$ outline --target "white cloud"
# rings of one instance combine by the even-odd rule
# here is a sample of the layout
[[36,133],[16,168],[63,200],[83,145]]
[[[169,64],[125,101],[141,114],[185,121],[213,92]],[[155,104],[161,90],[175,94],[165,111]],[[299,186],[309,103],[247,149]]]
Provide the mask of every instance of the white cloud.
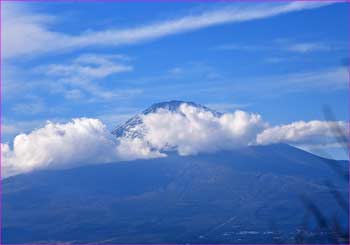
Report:
[[229,43],[231,44],[225,44],[219,45],[213,48],[213,50],[226,51],[236,51],[240,52],[245,51],[252,52],[261,51],[261,50],[265,51],[273,49],[276,49],[276,46],[266,45],[252,45],[233,43]]
[[73,77],[77,77],[77,79],[95,79],[104,78],[113,74],[123,72],[128,72],[133,70],[133,67],[129,65],[121,64],[115,61],[116,56],[118,60],[119,55],[114,56],[112,55],[103,55],[89,54],[85,54],[78,57],[68,64],[53,64],[43,67],[38,70],[45,70],[46,74],[59,76],[71,78]]
[[239,146],[245,146],[255,142],[255,135],[265,127],[265,123],[261,119],[260,115],[247,113],[242,111],[237,111],[233,113],[227,113],[217,117],[210,112],[184,104],[179,107],[179,112],[171,112],[167,110],[160,110],[156,113],[149,114],[142,116],[143,124],[134,129],[143,132],[143,139],[153,148],[161,150],[165,150],[176,149],[180,155],[184,155],[195,154],[199,152],[212,152],[223,149],[228,149]]
[[63,124],[48,122],[45,127],[37,129],[28,134],[20,134],[15,137],[12,150],[8,144],[2,144],[3,164],[3,176],[8,176],[19,173],[27,172],[38,169],[64,168],[78,166],[83,164],[100,163],[116,160],[116,146],[112,138],[106,128],[99,120],[82,118],[80,119],[74,119],[67,124]]
[[338,129],[342,130],[345,134],[346,130],[346,123],[342,122],[320,121],[315,120],[307,122],[303,121],[294,122],[290,124],[282,125],[269,128],[265,130],[261,133],[257,135],[257,143],[260,144],[285,143],[291,144],[306,145],[319,145],[330,144],[334,145],[336,139],[335,135]]
[[45,111],[47,109],[44,104],[40,101],[36,101],[32,102],[25,101],[25,102],[15,104],[12,109],[15,113],[23,115],[33,115],[38,114]]
[[214,48],[214,50],[229,51],[246,51],[250,52],[263,51],[275,51],[297,53],[302,54],[314,52],[321,52],[332,51],[347,50],[347,43],[330,43],[317,41],[311,42],[296,42],[292,40],[286,39],[277,39],[267,44],[256,44],[252,45],[248,44],[241,44],[235,43],[220,45]]
[[[1,9],[2,13],[2,22],[1,22],[3,34],[2,49],[3,53],[2,54],[4,58],[17,57],[23,55],[40,53],[54,50],[56,45],[59,43],[69,39],[69,37],[63,34],[50,31],[48,25],[54,22],[54,17],[33,12],[23,4],[3,3]],[[60,46],[56,46],[59,50],[61,45]]]
[[[238,79],[224,80],[220,83],[216,83],[215,86],[205,88],[216,92],[217,93],[221,93],[228,90],[233,90],[248,94],[252,94],[256,96],[280,96],[287,93],[302,92],[308,92],[317,93],[321,91],[324,92],[332,92],[336,90],[347,89],[348,87],[348,70],[344,67],[332,67],[332,68],[310,71],[304,71],[279,75],[270,75],[255,77],[254,76],[241,78],[237,83]],[[255,90],[251,90],[252,86],[254,86]]]
[[[145,143],[138,139],[131,140],[127,139],[123,139],[120,143],[113,137],[102,122],[97,119],[79,118],[67,123],[56,123],[48,122],[44,127],[34,130],[28,134],[22,133],[15,137],[11,147],[9,143],[1,144],[2,164],[2,176],[6,178],[10,176],[35,170],[44,169],[63,169],[92,164],[113,162],[116,161],[158,157],[162,157],[163,154],[151,150]],[[4,130],[11,130],[13,129],[5,126]]]
[[285,48],[288,50],[294,52],[301,53],[305,53],[319,51],[328,51],[332,50],[332,48],[322,43],[318,43],[317,42],[313,43],[299,43],[291,44]]
[[[22,111],[21,107],[25,109],[27,102],[31,103],[37,112],[45,111],[49,108],[45,103],[46,101],[41,96],[49,94],[54,96],[58,94],[70,100],[80,100],[84,102],[100,100],[121,99],[141,93],[140,89],[133,88],[117,89],[112,89],[107,84],[107,78],[123,73],[133,71],[133,67],[130,63],[130,58],[119,54],[103,54],[87,53],[59,62],[36,66],[29,69],[17,64],[15,65],[10,62],[5,62],[2,87],[4,98],[7,102],[12,101],[18,104],[19,97],[24,105],[16,108]],[[42,99],[39,101],[33,101],[34,94]]]
[[142,139],[138,138],[120,138],[118,141],[117,153],[119,157],[120,160],[129,160],[142,159],[155,158],[164,157],[168,156],[164,153],[161,153],[159,149],[155,149],[151,147],[149,143]]
[[24,55],[36,55],[51,52],[61,52],[65,50],[80,48],[90,46],[114,46],[138,43],[184,32],[192,31],[217,25],[261,19],[292,12],[322,7],[331,4],[331,2],[290,2],[292,3],[274,4],[246,5],[243,7],[227,7],[195,15],[191,15],[135,27],[126,29],[109,29],[101,31],[95,31],[83,32],[77,35],[70,35],[52,30],[52,24],[55,21],[53,17],[38,13],[28,8],[28,5],[19,6],[19,4],[8,3],[4,3],[2,7],[3,15],[2,29],[4,32],[3,49],[5,58],[18,57]]
[[3,124],[2,122],[1,127],[1,133],[4,134],[11,134],[18,133],[19,129],[15,126],[13,125]]
[[331,90],[343,88],[347,88],[348,78],[348,70],[343,67],[336,67],[336,68],[324,70],[313,72],[304,72],[282,76],[279,78],[283,81],[280,86],[290,87],[288,90],[295,90],[315,88],[321,88]]
[[99,54],[83,54],[67,62],[59,64],[51,64],[38,67],[34,69],[37,73],[43,74],[50,80],[54,80],[56,85],[51,91],[63,94],[67,99],[76,100],[86,99],[84,101],[107,100],[115,98],[119,98],[141,92],[140,90],[134,89],[117,90],[107,89],[98,82],[112,75],[124,72],[129,72],[133,70],[133,66],[125,63],[129,60],[129,58],[118,54],[113,55]]
[[[83,118],[75,119],[65,124],[48,122],[45,127],[34,130],[30,133],[16,135],[12,147],[8,144],[2,144],[2,172],[4,177],[41,169],[50,169],[69,168],[91,164],[114,162],[125,160],[143,159],[161,157],[165,157],[167,151],[176,151],[181,155],[190,155],[205,152],[213,152],[258,144],[287,143],[303,147],[313,145],[317,146],[326,143],[334,144],[336,140],[328,141],[326,140],[334,135],[332,129],[340,124],[340,128],[345,129],[345,122],[325,122],[321,121],[295,122],[290,124],[271,127],[257,114],[253,114],[238,110],[233,113],[227,113],[215,115],[210,111],[183,103],[176,112],[161,109],[146,115],[141,115],[142,123],[128,128],[129,133],[117,139],[109,132],[100,120]],[[129,137],[135,130],[139,133],[137,137]]]

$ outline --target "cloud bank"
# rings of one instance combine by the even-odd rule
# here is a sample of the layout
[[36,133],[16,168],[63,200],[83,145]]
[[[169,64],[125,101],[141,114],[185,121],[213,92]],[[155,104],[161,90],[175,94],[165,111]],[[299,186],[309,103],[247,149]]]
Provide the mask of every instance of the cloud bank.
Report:
[[249,145],[255,143],[256,134],[266,127],[266,123],[263,122],[260,115],[247,113],[242,111],[236,111],[233,113],[226,113],[216,117],[212,112],[184,104],[179,107],[179,112],[171,112],[162,108],[155,113],[144,115],[142,117],[143,124],[137,126],[135,130],[142,132],[143,136],[143,140],[156,149],[169,150],[173,149],[177,150],[180,155],[186,155],[195,154],[201,152],[212,152],[223,149]]
[[[194,107],[183,103],[176,112],[163,109],[159,109],[155,112],[145,115],[140,115],[142,123],[134,125],[128,128],[128,133],[117,139],[107,130],[105,125],[98,119],[79,118],[65,124],[49,122],[42,128],[37,129],[27,134],[20,134],[15,137],[13,144],[1,144],[2,176],[7,177],[40,169],[58,169],[69,168],[91,164],[106,163],[128,160],[166,157],[166,151],[176,151],[181,155],[190,155],[205,152],[210,152],[252,145],[279,143],[286,143],[295,145],[330,144],[336,142],[332,137],[333,129],[337,128],[346,129],[345,122],[329,122],[321,121],[299,122],[271,127],[260,115],[241,111],[216,115],[202,108]],[[138,132],[138,137],[131,137],[132,132]]]
[[[289,124],[272,127],[265,130],[257,135],[257,144],[270,144],[283,142],[289,144],[299,144],[303,145],[308,144],[317,144],[326,143],[325,140],[332,142],[334,142],[334,136],[337,136],[337,128],[343,130],[344,134],[346,131],[346,123],[342,122],[320,121],[315,120],[307,122],[303,121],[294,122]],[[339,143],[345,143],[344,141]]]
[[2,144],[2,175],[6,177],[19,173],[32,171],[38,169],[51,169],[73,167],[88,164],[108,162],[116,159],[115,148],[116,146],[110,134],[103,123],[96,119],[79,118],[81,119],[74,119],[70,122],[63,124],[49,122],[42,128],[37,129],[28,134],[20,134],[15,137],[12,150],[8,144]]

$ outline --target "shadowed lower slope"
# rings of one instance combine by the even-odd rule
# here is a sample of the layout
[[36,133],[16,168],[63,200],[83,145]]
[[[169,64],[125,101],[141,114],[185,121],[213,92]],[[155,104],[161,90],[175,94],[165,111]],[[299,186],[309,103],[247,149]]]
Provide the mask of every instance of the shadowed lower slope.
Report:
[[3,185],[3,243],[37,243],[60,242],[83,243],[206,243],[294,243],[302,231],[304,241],[311,243],[319,242],[328,243],[335,242],[337,238],[327,230],[319,228],[318,222],[304,201],[313,202],[327,219],[336,220],[343,229],[347,227],[347,214],[333,196],[334,191],[345,198],[347,194],[347,183],[339,177],[339,172],[333,171],[334,167],[345,174],[347,169],[347,162],[327,160],[313,155],[287,145],[272,145],[242,148],[237,150],[183,157],[173,154],[166,158],[82,167],[68,170],[52,171],[40,171],[5,179]]

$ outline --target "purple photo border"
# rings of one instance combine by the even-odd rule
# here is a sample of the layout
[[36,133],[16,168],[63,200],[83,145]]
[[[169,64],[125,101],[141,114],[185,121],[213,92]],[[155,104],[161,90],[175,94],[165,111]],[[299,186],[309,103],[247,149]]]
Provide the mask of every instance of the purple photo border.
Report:
[[[2,2],[70,2],[117,2],[121,3],[134,2],[169,2],[167,3],[176,2],[344,2],[348,3],[348,23],[350,26],[350,0],[0,0],[0,142],[2,143],[2,79]],[[346,134],[347,142],[347,148],[349,161],[348,166],[348,205],[350,202],[350,60],[350,30],[348,29],[348,58],[347,62],[348,80],[348,118],[347,125],[348,125]],[[2,241],[2,196],[2,153],[0,155],[0,245],[3,244]],[[350,205],[349,204],[348,210],[348,223],[349,241],[350,239]],[[249,245],[247,244],[219,244],[222,245]],[[110,245],[131,245],[129,244],[107,244]],[[53,243],[59,245],[65,245],[68,243]],[[175,245],[173,244],[157,244],[160,245]],[[278,244],[266,244],[260,245],[276,245]],[[30,244],[26,243],[25,245],[37,245],[35,244]],[[0,154],[2,149],[1,143],[0,146]],[[285,245],[297,245],[295,244],[282,244]],[[89,245],[87,244],[75,244],[78,245]],[[315,244],[303,244],[306,245],[317,245]],[[138,244],[141,245],[150,245],[148,244]],[[324,245],[332,245],[330,244],[321,244]],[[91,244],[98,244],[96,243],[88,243]],[[212,244],[204,244],[207,245],[214,245]],[[339,245],[345,245],[344,243]]]
[[2,106],[2,5],[1,0],[0,1],[0,244],[2,244],[2,198],[2,152]]

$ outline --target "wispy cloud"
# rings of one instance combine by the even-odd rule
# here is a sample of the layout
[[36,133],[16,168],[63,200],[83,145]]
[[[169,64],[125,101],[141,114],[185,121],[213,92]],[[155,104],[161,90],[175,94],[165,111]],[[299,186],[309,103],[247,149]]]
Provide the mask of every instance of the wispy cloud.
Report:
[[4,32],[3,49],[5,58],[17,57],[23,55],[37,55],[50,52],[57,52],[91,46],[114,46],[138,43],[180,33],[201,29],[217,25],[255,20],[271,17],[292,12],[322,7],[331,4],[331,2],[291,2],[280,4],[254,4],[237,7],[230,6],[194,15],[190,15],[168,20],[161,21],[125,29],[108,29],[100,31],[83,31],[77,35],[72,35],[52,30],[50,25],[55,21],[53,17],[37,13],[26,7],[11,3],[4,3],[2,9],[3,18],[2,27]]
[[104,78],[110,76],[110,75],[122,72],[128,72],[133,70],[133,67],[131,65],[123,64],[119,59],[119,55],[88,54],[83,54],[69,61],[63,62],[65,63],[44,65],[35,68],[35,71],[46,74],[46,75],[66,77],[78,76],[84,78],[90,79],[97,78],[95,79]]
[[45,120],[39,120],[23,121],[19,121],[11,120],[7,118],[3,118],[2,121],[1,127],[2,137],[2,142],[8,142],[13,140],[14,136],[15,136],[19,134],[29,132],[36,128],[40,127],[45,124]]
[[229,51],[253,51],[270,49],[270,46],[262,45],[250,45],[234,43],[229,43],[231,44],[225,44],[219,45],[213,48],[214,50]]
[[340,67],[341,68],[325,69],[327,70],[308,72],[304,72],[286,75],[282,80],[281,84],[286,87],[289,87],[290,89],[295,88],[295,90],[306,89],[311,89],[318,88],[332,90],[346,88],[348,80],[348,73],[346,68]]
[[43,117],[61,117],[68,113],[78,114],[81,112],[76,110],[77,105],[82,106],[93,102],[102,106],[103,103],[119,104],[121,102],[143,93],[142,89],[134,86],[126,86],[122,88],[118,87],[118,74],[123,73],[132,72],[133,66],[129,63],[132,59],[124,55],[116,54],[97,54],[90,53],[80,55],[74,58],[70,58],[54,63],[49,63],[37,66],[29,65],[30,69],[20,64],[18,65],[7,64],[4,69],[3,78],[3,99],[6,103],[8,109],[6,113],[13,116],[29,118],[34,116]]
[[298,43],[292,44],[286,47],[286,49],[293,52],[304,53],[319,51],[329,51],[333,48],[323,43],[319,43],[315,42],[316,43]]
[[1,126],[1,130],[2,134],[9,135],[10,133],[10,135],[18,133],[20,130],[15,126],[14,125],[2,124]]
[[74,59],[73,60],[58,64],[50,64],[41,66],[36,68],[35,71],[45,75],[48,79],[56,81],[57,85],[52,92],[64,94],[67,99],[85,99],[89,98],[90,101],[101,100],[106,100],[123,97],[129,94],[139,93],[139,90],[134,89],[126,91],[120,90],[116,91],[112,89],[107,89],[99,84],[99,81],[113,75],[124,72],[129,72],[133,70],[134,67],[124,62],[129,60],[126,56],[118,55],[88,54],[83,54]]
[[216,84],[209,84],[205,87],[199,90],[200,93],[209,95],[218,94],[216,95],[222,94],[228,91],[232,91],[235,93],[240,93],[257,97],[276,96],[282,96],[286,94],[300,92],[308,92],[312,91],[312,93],[323,91],[330,92],[347,88],[348,78],[348,72],[346,68],[342,67],[335,67],[333,68],[310,71],[296,72],[279,75],[266,75],[257,77],[253,76],[247,76],[236,78],[219,80],[214,83]]
[[292,60],[294,59],[289,57],[288,58],[286,57],[280,57],[272,56],[274,57],[269,57],[265,59],[264,58],[264,62],[272,64],[280,63]]
[[78,76],[81,78],[94,79],[104,78],[113,74],[132,71],[133,67],[130,65],[126,65],[115,61],[115,58],[119,59],[120,55],[102,55],[90,54],[86,54],[78,57],[68,64],[53,64],[45,67],[46,74],[51,75],[63,76],[67,77]]
[[44,103],[42,102],[36,101],[38,102],[31,102],[29,103],[27,102],[15,104],[12,110],[18,114],[29,114],[34,115],[42,112],[46,110]]
[[219,45],[213,49],[215,50],[228,51],[242,51],[246,52],[267,51],[274,51],[287,52],[299,54],[303,54],[317,52],[322,52],[343,50],[347,50],[347,43],[330,43],[317,41],[311,42],[313,41],[305,42],[300,42],[292,40],[282,39],[273,40],[267,44],[243,44],[235,43]]

